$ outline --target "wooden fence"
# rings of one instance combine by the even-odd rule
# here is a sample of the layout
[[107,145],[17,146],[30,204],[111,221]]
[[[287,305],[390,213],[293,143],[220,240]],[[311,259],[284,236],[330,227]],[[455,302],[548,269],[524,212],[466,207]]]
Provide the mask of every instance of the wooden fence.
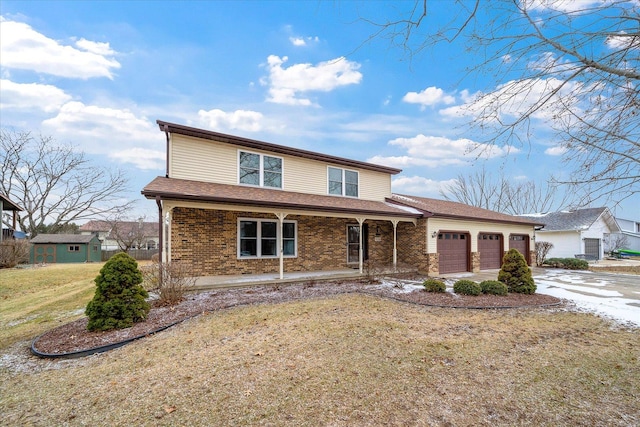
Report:
[[[152,256],[158,253],[158,249],[152,249],[148,250],[144,249],[132,249],[127,253],[136,260],[151,260]],[[121,250],[102,250],[102,261],[107,261],[109,258],[117,253],[124,252]]]

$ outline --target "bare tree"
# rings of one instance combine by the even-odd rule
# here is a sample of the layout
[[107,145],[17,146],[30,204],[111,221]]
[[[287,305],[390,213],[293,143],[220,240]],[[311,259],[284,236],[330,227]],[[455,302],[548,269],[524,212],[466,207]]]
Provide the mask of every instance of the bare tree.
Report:
[[611,234],[607,236],[604,240],[605,245],[604,250],[607,253],[612,253],[616,252],[621,249],[627,248],[629,246],[629,242],[627,236],[621,233],[614,233],[616,234]]
[[147,241],[149,238],[149,230],[146,223],[144,222],[144,218],[140,218],[136,221],[127,221],[122,215],[118,215],[110,219],[104,221],[109,227],[108,237],[111,239],[116,241],[121,250],[128,253],[133,248],[146,248]]
[[[371,37],[387,37],[393,45],[400,46],[415,61],[418,53],[439,43],[465,42],[470,62],[476,60],[466,71],[470,75],[486,74],[494,77],[493,83],[499,83],[478,93],[456,111],[459,117],[467,117],[482,143],[521,147],[551,132],[572,172],[570,177],[556,182],[583,189],[583,206],[596,199],[618,202],[640,192],[640,3],[633,0],[618,0],[595,2],[575,2],[560,0],[535,0],[457,1],[454,6],[449,2],[416,0],[402,18],[375,23],[377,30]],[[451,17],[449,21],[433,22],[430,13],[437,9]]]
[[573,192],[563,192],[558,186],[548,183],[540,185],[532,181],[514,181],[502,175],[495,177],[484,168],[475,173],[467,176],[459,175],[453,184],[443,188],[440,193],[444,199],[464,203],[469,205],[513,215],[555,211],[575,207],[577,198]]
[[111,172],[91,164],[82,153],[67,145],[60,145],[50,136],[35,137],[29,132],[18,132],[0,129],[0,191],[21,205],[24,210],[18,221],[22,230],[34,236],[41,230],[62,228],[75,222],[125,210],[132,202],[123,202],[122,195],[127,189],[128,181],[121,171]]
[[545,241],[539,241],[535,242],[536,262],[537,266],[542,266],[544,263],[550,250],[554,247],[553,243]]

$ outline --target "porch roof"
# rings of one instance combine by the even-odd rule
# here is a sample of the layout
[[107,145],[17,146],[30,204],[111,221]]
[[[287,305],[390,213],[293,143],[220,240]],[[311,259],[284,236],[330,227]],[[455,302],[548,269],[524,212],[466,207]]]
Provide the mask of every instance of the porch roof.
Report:
[[214,183],[162,177],[157,177],[144,188],[141,193],[148,199],[162,198],[160,199],[205,202],[280,209],[340,213],[351,216],[356,215],[372,215],[393,217],[418,218],[424,216],[418,210],[381,201],[375,201],[344,197],[308,194],[263,188]]

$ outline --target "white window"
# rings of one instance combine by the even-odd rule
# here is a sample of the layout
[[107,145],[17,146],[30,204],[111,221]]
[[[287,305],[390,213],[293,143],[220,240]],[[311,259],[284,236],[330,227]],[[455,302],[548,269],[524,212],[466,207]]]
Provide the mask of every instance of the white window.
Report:
[[242,151],[239,151],[239,183],[248,185],[269,187],[276,188],[282,188],[282,158]]
[[78,252],[80,251],[80,247],[77,245],[69,245],[68,247],[68,251],[71,252]]
[[[279,226],[278,221],[263,219],[239,219],[238,224],[238,258],[271,258],[279,256]],[[283,255],[286,257],[293,257],[297,256],[297,223],[294,221],[283,221],[283,236],[282,240],[283,248]]]
[[334,195],[338,195],[352,197],[358,197],[359,191],[358,192],[359,182],[359,175],[357,171],[350,170],[332,167],[328,167],[328,193]]

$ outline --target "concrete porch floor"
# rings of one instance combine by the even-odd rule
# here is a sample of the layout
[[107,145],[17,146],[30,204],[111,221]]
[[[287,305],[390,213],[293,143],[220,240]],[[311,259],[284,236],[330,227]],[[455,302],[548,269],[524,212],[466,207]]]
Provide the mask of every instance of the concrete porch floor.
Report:
[[[360,274],[358,269],[345,268],[344,269],[325,271],[317,271],[295,272],[284,273],[284,279],[279,279],[279,273],[230,275],[206,276],[197,277],[194,285],[190,290],[197,291],[221,288],[230,288],[245,287],[259,285],[271,285],[286,284],[313,281],[321,281],[355,279],[366,277],[367,273]],[[395,269],[391,268],[375,273],[375,276],[398,274],[416,271],[413,269],[401,268],[399,267]]]

